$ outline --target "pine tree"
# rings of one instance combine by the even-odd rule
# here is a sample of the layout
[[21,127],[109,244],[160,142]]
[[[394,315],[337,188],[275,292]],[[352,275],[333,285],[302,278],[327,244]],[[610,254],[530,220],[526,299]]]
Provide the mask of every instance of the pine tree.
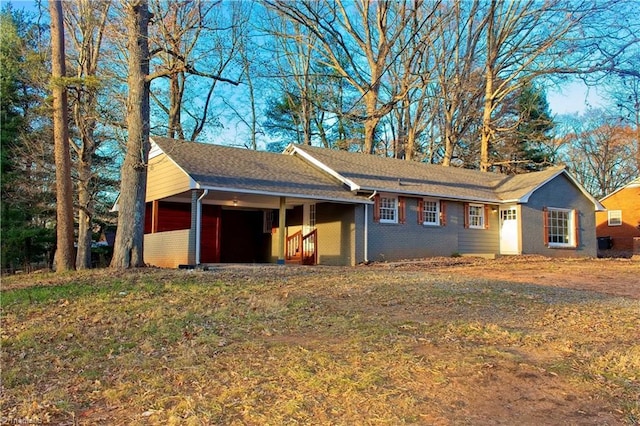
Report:
[[527,83],[504,102],[499,114],[497,121],[501,130],[498,134],[492,153],[492,164],[498,167],[504,173],[515,174],[541,170],[554,162],[548,147],[553,138],[552,133],[554,123],[550,114],[545,92],[535,85]]
[[[1,268],[6,271],[29,268],[31,264],[48,261],[54,241],[54,231],[45,225],[53,222],[55,218],[50,208],[54,200],[46,189],[49,171],[41,161],[44,156],[34,156],[33,152],[40,152],[31,145],[42,148],[42,152],[49,152],[49,143],[43,143],[48,127],[47,117],[38,115],[45,96],[42,84],[35,80],[43,68],[43,55],[39,55],[30,36],[35,26],[22,11],[13,10],[8,3],[0,14],[0,98],[0,125],[1,191],[0,216],[1,238]],[[40,123],[41,128],[32,127],[32,122]]]

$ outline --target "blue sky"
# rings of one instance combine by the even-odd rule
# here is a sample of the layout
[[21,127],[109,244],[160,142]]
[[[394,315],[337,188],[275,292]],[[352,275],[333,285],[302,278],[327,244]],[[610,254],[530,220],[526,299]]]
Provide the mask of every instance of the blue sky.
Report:
[[572,114],[581,113],[585,111],[588,105],[595,107],[602,105],[603,101],[596,88],[586,86],[582,81],[576,81],[572,82],[568,82],[559,87],[547,90],[547,100],[553,115]]
[[[596,107],[602,106],[603,102],[602,97],[598,95],[596,88],[587,86],[579,80],[575,80],[556,85],[547,89],[547,99],[553,116],[565,115],[580,114],[586,110],[588,106]],[[35,1],[31,0],[12,0],[11,2],[15,8],[20,8],[37,13],[37,6]],[[0,0],[0,7],[10,2],[6,0]],[[44,4],[46,5],[46,0],[44,0]]]

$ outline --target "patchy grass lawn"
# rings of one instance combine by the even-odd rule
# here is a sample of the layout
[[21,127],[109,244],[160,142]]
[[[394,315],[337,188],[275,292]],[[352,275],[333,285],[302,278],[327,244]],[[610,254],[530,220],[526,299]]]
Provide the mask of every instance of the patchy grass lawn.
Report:
[[[634,296],[640,281],[640,263],[601,260],[577,263],[536,259],[525,262],[471,261],[383,265],[355,268],[250,266],[201,271],[136,270],[124,273],[109,271],[79,272],[60,276],[46,274],[9,277],[2,281],[2,384],[0,400],[2,423],[36,421],[64,424],[400,424],[637,424],[640,420],[640,299]],[[568,270],[579,275],[585,287],[559,284]],[[533,267],[525,279],[516,272]],[[623,290],[609,294],[607,283]]]

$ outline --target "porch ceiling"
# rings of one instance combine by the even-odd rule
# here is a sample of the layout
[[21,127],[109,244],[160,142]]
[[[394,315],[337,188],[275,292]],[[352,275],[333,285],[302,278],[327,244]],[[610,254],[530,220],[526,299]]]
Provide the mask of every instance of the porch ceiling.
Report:
[[[203,200],[203,204],[217,205],[240,208],[273,209],[279,209],[280,197],[276,195],[272,195],[245,193],[235,191],[231,192],[210,190]],[[296,206],[308,203],[313,203],[321,200],[308,199],[296,197],[286,197],[286,204],[287,208],[292,208]],[[187,191],[167,198],[160,201],[165,201],[187,203],[191,203],[191,192]]]

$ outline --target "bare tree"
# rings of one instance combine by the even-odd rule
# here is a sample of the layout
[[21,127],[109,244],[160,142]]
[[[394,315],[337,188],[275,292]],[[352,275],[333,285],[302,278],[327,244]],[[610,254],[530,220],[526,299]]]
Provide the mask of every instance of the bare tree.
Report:
[[[384,83],[391,87],[390,92],[407,94],[395,106],[392,113],[392,128],[394,132],[394,157],[413,160],[418,150],[418,140],[425,129],[433,123],[435,115],[429,114],[433,96],[431,92],[431,88],[436,80],[434,74],[442,65],[435,62],[428,47],[431,43],[434,35],[443,25],[442,16],[438,12],[443,6],[437,2],[416,3],[415,18],[409,24],[398,40],[400,48],[396,60],[389,65],[389,74]],[[429,15],[433,18],[426,21],[421,18]],[[397,129],[393,128],[395,123]]]
[[64,2],[65,21],[74,49],[72,56],[76,66],[74,84],[69,88],[72,95],[72,111],[77,137],[71,138],[71,145],[76,155],[78,215],[78,239],[76,261],[76,268],[83,269],[91,267],[92,222],[95,204],[94,197],[97,188],[93,187],[96,179],[93,161],[94,154],[100,143],[96,138],[96,128],[98,124],[98,92],[100,85],[97,75],[99,58],[110,5],[110,1],[80,0],[76,2]]
[[580,68],[586,81],[592,84],[598,84],[612,76],[619,76],[640,79],[640,69],[639,65],[640,51],[640,21],[637,16],[639,4],[637,0],[610,0],[606,2],[597,2],[592,6],[594,12],[584,33],[584,37],[579,46],[581,64]]
[[[247,26],[241,1],[223,5],[221,1],[204,1],[200,0],[184,2],[153,0],[151,4],[155,24],[150,38],[151,42],[150,55],[159,60],[159,65],[155,66],[149,79],[168,79],[168,102],[165,102],[161,93],[165,89],[153,90],[151,94],[156,103],[168,118],[167,136],[183,139],[195,140],[210,121],[209,117],[213,93],[219,82],[223,82],[237,86],[239,82],[237,78],[233,79],[222,76],[238,54],[240,36]],[[199,108],[192,106],[186,107],[189,86],[193,92],[198,91],[198,104],[205,104]],[[193,123],[190,132],[185,130],[184,119],[189,119]],[[202,82],[206,82],[208,87],[203,89]],[[192,81],[187,85],[189,77]]]
[[127,143],[125,156],[121,172],[121,187],[118,205],[118,225],[111,268],[123,268],[143,266],[143,248],[146,182],[149,145],[149,63],[148,30],[150,15],[147,0],[131,0],[122,5],[126,31],[128,56],[128,69],[127,128]]
[[638,175],[638,170],[635,163],[636,150],[633,143],[634,131],[630,127],[620,123],[620,121],[603,110],[590,110],[581,117],[574,118],[570,124],[570,131],[563,136],[564,150],[564,160],[576,177],[590,193],[597,197],[601,197],[619,188]]
[[71,169],[69,148],[67,102],[67,94],[65,84],[66,71],[65,62],[64,33],[62,5],[60,0],[55,0],[49,2],[49,9],[51,17],[52,80],[54,137],[54,154],[56,170],[57,222],[57,246],[55,258],[56,272],[72,270],[74,266],[74,236],[73,195],[71,181]]
[[434,84],[431,111],[436,117],[443,148],[442,157],[442,165],[449,166],[455,157],[455,150],[463,139],[475,139],[476,135],[470,131],[475,128],[474,124],[478,122],[482,98],[482,77],[483,67],[479,50],[482,35],[486,26],[486,16],[482,17],[480,0],[469,2],[458,0],[437,10],[437,15],[443,24],[435,27],[432,35],[425,39],[428,44],[429,54],[436,65],[435,70],[436,84]]
[[495,110],[507,96],[538,76],[560,72],[579,72],[575,65],[567,66],[566,59],[570,45],[574,42],[573,32],[579,29],[582,20],[594,12],[594,8],[587,4],[581,4],[563,0],[551,0],[543,3],[536,0],[516,1],[491,0],[485,12],[487,17],[484,49],[485,53],[483,114],[482,119],[480,157],[480,171],[488,171],[491,165],[489,156],[492,140],[496,138],[498,131],[493,120]]
[[[259,47],[253,40],[254,34],[250,27],[243,31],[238,32],[238,55],[237,64],[242,70],[241,81],[245,83],[249,101],[248,109],[249,113],[243,108],[239,109],[226,99],[223,100],[224,104],[232,111],[234,116],[249,130],[249,148],[254,150],[258,149],[257,137],[262,131],[260,127],[259,118],[260,115],[258,101],[258,95],[261,89],[256,84],[261,74],[260,69],[265,67],[268,61],[261,59],[258,53]],[[242,15],[251,21],[256,2],[250,2],[243,6]]]
[[[636,77],[631,75],[618,75],[616,76],[610,76],[605,83],[606,92],[612,104],[610,111],[615,112],[622,123],[627,123],[634,132],[634,139],[633,143],[635,147],[636,155],[635,159],[636,167],[640,172],[640,77]],[[638,67],[640,67],[640,59],[637,59]]]
[[[345,3],[341,0],[332,1],[326,0],[307,2],[270,1],[266,2],[267,6],[287,19],[304,27],[317,38],[319,54],[326,65],[334,69],[336,73],[359,92],[364,105],[361,112],[355,111],[355,104],[351,109],[350,114],[353,119],[359,119],[364,125],[363,151],[369,153],[374,153],[376,129],[382,118],[390,112],[396,103],[404,97],[407,93],[384,93],[381,89],[383,76],[388,72],[389,65],[406,46],[399,46],[405,27],[410,26],[415,18],[416,2],[404,1],[397,2],[360,0],[352,3]],[[429,17],[421,17],[424,23]]]
[[319,59],[316,55],[317,39],[306,27],[295,21],[291,22],[280,15],[274,14],[269,21],[268,33],[272,35],[274,41],[273,52],[274,60],[271,67],[271,74],[276,76],[279,85],[278,89],[282,94],[284,104],[291,107],[292,120],[296,125],[298,136],[298,143],[306,145],[312,145],[312,129],[313,119],[316,107],[316,95],[313,90],[317,85],[314,80],[318,78],[313,63]]

